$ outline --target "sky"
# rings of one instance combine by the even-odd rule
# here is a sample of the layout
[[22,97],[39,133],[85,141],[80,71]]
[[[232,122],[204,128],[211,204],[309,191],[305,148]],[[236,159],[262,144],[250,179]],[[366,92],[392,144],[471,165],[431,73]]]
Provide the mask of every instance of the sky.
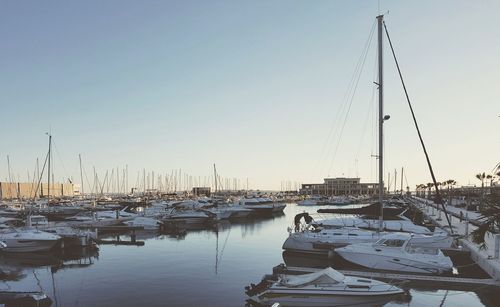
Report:
[[[500,29],[497,16],[500,9],[498,1],[219,1],[4,1],[0,2],[0,96],[2,141],[0,145],[0,181],[8,178],[7,155],[13,178],[25,181],[33,174],[37,157],[42,163],[47,151],[47,132],[52,133],[55,147],[53,159],[55,179],[59,181],[72,178],[79,183],[79,153],[85,172],[90,175],[94,166],[101,179],[107,170],[128,168],[131,187],[141,171],[169,174],[175,169],[199,178],[211,176],[214,162],[221,177],[248,179],[250,189],[281,189],[285,180],[290,184],[320,182],[326,177],[361,177],[362,182],[377,182],[376,116],[377,102],[374,95],[376,59],[376,33],[369,39],[378,12],[383,13],[438,181],[453,179],[460,185],[480,184],[474,174],[491,171],[500,160]],[[405,184],[411,187],[431,180],[386,38],[384,44],[384,109],[392,117],[385,125],[385,174],[405,169]]]

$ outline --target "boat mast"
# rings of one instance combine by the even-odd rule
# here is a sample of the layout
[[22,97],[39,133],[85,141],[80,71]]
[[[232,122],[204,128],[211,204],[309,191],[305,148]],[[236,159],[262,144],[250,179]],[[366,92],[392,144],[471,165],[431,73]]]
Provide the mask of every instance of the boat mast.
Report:
[[84,193],[84,186],[83,188],[84,184],[83,177],[82,167],[81,154],[79,154],[79,159],[80,169],[81,185],[81,193],[82,197]]
[[213,166],[214,168],[214,172],[215,188],[215,193],[217,193],[217,177],[216,166],[214,162]]
[[51,163],[51,137],[52,137],[50,133],[48,134],[49,138],[49,142],[48,159],[48,179],[47,196],[47,204],[51,203],[50,202],[50,185],[51,167],[50,169]]
[[379,108],[379,151],[378,155],[379,161],[379,202],[380,206],[379,225],[379,231],[382,231],[383,225],[383,196],[384,192],[383,171],[383,123],[384,119],[383,108],[383,54],[382,50],[383,36],[383,15],[377,16],[378,28],[378,80]]

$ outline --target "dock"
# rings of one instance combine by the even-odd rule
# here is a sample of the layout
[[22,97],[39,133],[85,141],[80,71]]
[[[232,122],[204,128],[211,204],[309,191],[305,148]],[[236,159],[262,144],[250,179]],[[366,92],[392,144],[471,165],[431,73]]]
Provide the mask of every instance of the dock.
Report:
[[[385,280],[390,280],[418,282],[429,284],[438,284],[442,287],[465,286],[493,286],[500,287],[500,281],[490,278],[469,278],[445,276],[422,275],[416,274],[404,274],[383,272],[348,270],[336,270],[345,275],[364,277]],[[303,267],[287,267],[282,264],[273,268],[273,274],[288,274],[292,275],[299,274],[304,274],[316,272],[322,269],[317,268]]]
[[[481,222],[477,220],[478,213],[468,212],[464,209],[460,209],[453,207],[449,207],[446,212],[453,213],[449,215],[450,220],[453,230],[453,235],[457,235],[457,240],[462,249],[470,252],[471,259],[475,262],[488,274],[497,281],[500,281],[500,234],[494,234],[488,233],[485,237],[485,241],[487,245],[488,249],[481,249],[478,244],[473,243],[469,238],[471,231],[477,228],[477,224]],[[413,197],[412,204],[415,208],[422,212],[425,217],[438,227],[443,229],[450,234],[452,233],[444,216],[444,212],[433,202],[429,200]],[[465,211],[465,214],[459,214],[460,211]],[[471,219],[468,218],[470,214]]]

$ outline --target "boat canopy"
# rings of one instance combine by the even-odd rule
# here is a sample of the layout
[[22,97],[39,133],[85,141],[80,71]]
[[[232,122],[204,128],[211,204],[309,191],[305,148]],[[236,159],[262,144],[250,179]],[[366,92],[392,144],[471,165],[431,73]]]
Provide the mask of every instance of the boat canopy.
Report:
[[335,284],[341,282],[345,279],[345,276],[341,273],[337,271],[330,267],[323,270],[309,274],[300,275],[294,276],[289,276],[284,280],[282,281],[284,285],[292,287],[296,287],[305,286],[309,284]]

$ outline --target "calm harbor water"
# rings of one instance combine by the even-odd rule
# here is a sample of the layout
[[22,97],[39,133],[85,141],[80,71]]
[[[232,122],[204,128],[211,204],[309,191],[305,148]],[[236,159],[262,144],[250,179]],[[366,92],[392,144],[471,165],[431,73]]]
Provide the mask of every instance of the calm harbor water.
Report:
[[[244,306],[247,298],[244,291],[246,285],[259,282],[264,274],[271,274],[273,266],[286,261],[292,265],[323,263],[295,255],[283,255],[281,245],[288,235],[287,227],[292,225],[295,214],[304,211],[315,212],[316,208],[300,207],[290,203],[282,215],[271,218],[254,220],[237,223],[225,223],[214,229],[190,231],[183,236],[167,235],[158,235],[152,232],[138,234],[136,239],[145,241],[145,246],[123,246],[101,245],[99,251],[90,253],[79,251],[64,254],[22,255],[0,254],[0,267],[3,272],[1,290],[43,291],[53,299],[53,306]],[[389,302],[386,306],[498,306],[495,300],[495,290],[488,287],[449,290],[428,288],[409,284],[406,299]],[[474,267],[468,267],[471,274],[479,270]],[[125,240],[130,238],[121,236]]]

